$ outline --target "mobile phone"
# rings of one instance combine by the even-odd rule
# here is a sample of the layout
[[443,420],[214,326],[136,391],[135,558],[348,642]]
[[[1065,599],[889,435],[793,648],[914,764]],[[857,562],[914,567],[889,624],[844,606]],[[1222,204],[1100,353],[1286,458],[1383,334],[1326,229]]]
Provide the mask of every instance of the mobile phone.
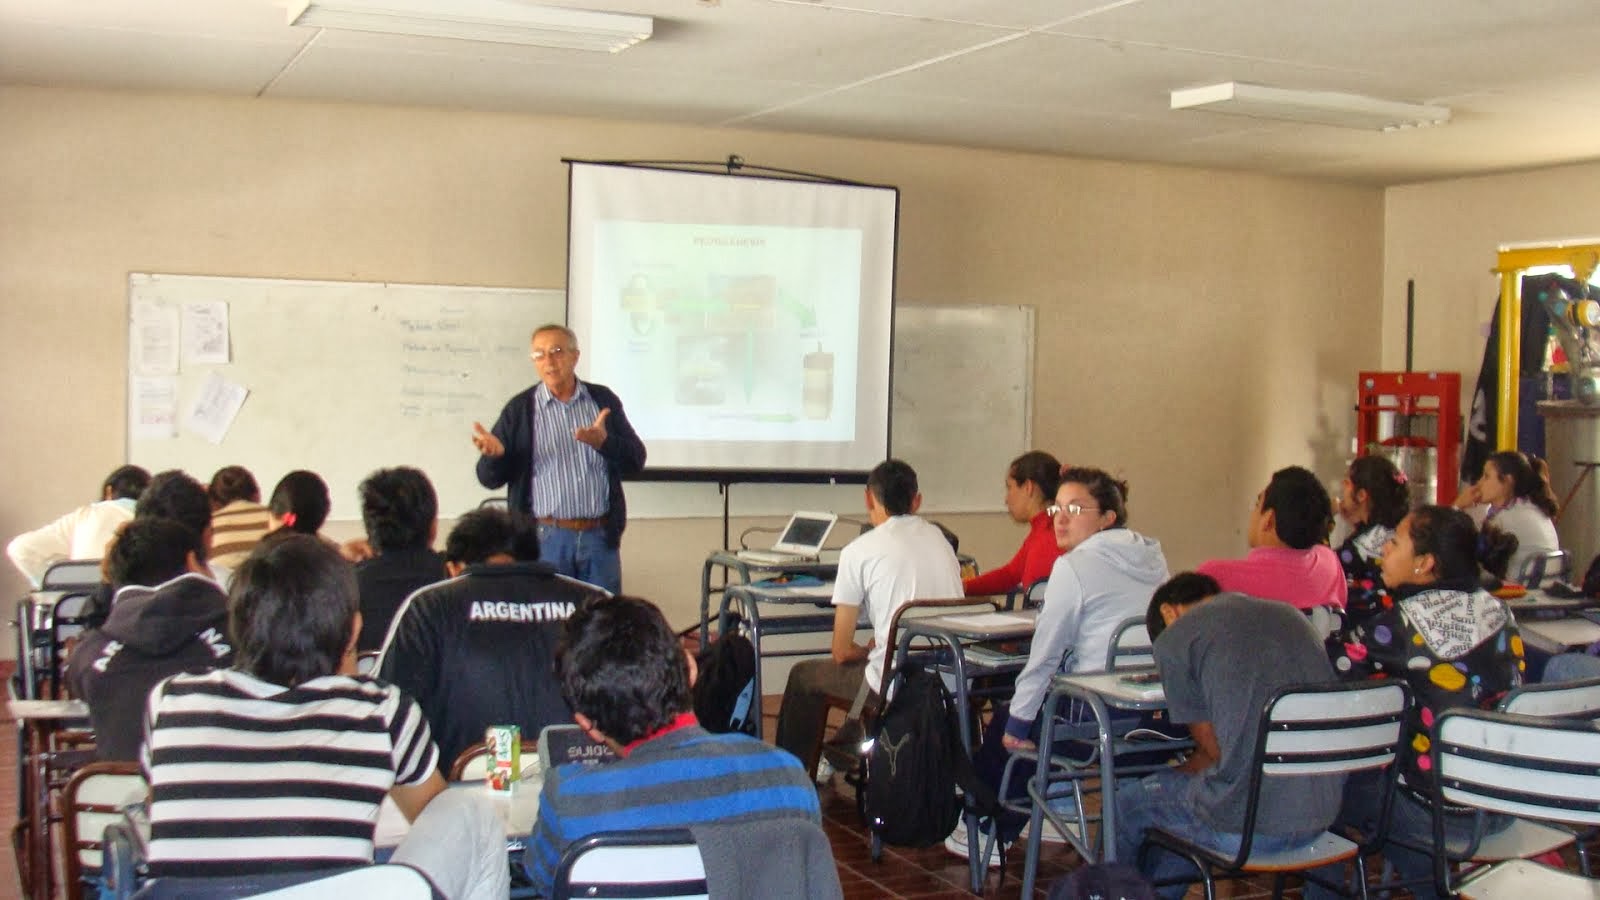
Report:
[[1151,685],[1160,683],[1160,676],[1159,672],[1145,672],[1126,675],[1122,676],[1120,680],[1127,684],[1136,685]]

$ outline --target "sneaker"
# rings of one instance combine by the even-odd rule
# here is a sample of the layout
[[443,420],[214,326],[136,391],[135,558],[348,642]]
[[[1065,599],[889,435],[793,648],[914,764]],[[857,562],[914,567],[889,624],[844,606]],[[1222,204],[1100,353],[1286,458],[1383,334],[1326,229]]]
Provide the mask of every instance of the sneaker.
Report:
[[[964,860],[969,860],[969,854],[966,822],[963,816],[952,832],[944,841],[944,846],[948,852]],[[991,850],[987,864],[990,869],[1001,865],[998,843]],[[980,839],[987,837],[980,834]]]
[[[1049,820],[1045,819],[1042,824],[1041,843],[1048,844],[1068,844],[1068,840],[1063,836]],[[1016,843],[1024,844],[1028,839],[1031,828],[1031,821],[1029,825],[1025,825]]]

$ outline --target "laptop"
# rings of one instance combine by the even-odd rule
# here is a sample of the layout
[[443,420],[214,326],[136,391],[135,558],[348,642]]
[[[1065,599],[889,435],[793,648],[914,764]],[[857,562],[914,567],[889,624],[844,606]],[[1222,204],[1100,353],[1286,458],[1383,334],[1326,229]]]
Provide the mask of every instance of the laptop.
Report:
[[736,555],[739,559],[766,565],[779,565],[815,561],[838,519],[835,513],[801,511],[794,513],[777,541],[770,550],[739,550]]

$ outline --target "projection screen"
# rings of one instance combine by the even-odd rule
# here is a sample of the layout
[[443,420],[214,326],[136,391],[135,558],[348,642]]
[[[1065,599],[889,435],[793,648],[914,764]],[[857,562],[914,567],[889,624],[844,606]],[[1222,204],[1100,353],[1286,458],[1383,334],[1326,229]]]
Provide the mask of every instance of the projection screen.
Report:
[[615,389],[648,449],[648,470],[690,479],[779,480],[810,480],[866,471],[888,455],[892,325],[898,194],[893,187],[608,164],[573,162],[570,169],[568,323],[580,340],[579,376]]

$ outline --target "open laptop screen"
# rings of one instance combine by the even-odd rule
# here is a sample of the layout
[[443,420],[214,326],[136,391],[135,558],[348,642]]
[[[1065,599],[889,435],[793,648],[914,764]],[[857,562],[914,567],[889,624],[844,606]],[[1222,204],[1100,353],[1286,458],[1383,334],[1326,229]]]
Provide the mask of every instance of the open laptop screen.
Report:
[[791,545],[819,549],[834,524],[833,518],[817,518],[795,515],[778,542],[783,545]]

